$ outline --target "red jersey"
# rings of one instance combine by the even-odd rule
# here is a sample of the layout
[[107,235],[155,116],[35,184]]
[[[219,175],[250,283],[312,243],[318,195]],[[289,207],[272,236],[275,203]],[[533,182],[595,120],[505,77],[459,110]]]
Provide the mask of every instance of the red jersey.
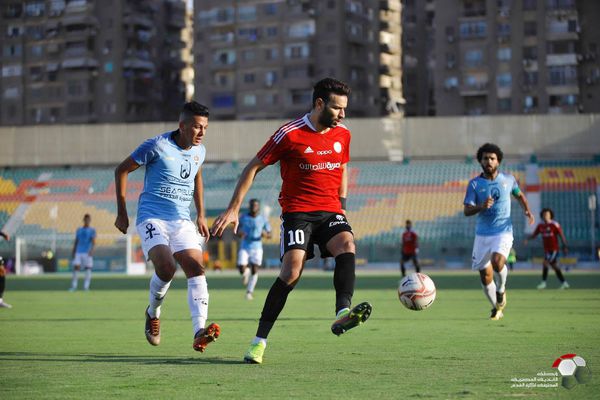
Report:
[[283,213],[290,212],[304,212],[323,211],[341,213],[341,206],[339,198],[339,191],[342,180],[342,171],[341,167],[349,161],[350,144],[351,136],[350,132],[344,125],[340,124],[324,133],[317,132],[310,122],[308,115],[283,125],[267,142],[257,154],[257,158],[265,164],[270,165],[279,161],[282,184],[279,200]]
[[562,233],[562,229],[559,223],[555,221],[551,221],[548,223],[542,223],[538,224],[538,225],[533,233],[533,235],[541,234],[543,242],[544,250],[546,252],[554,252],[559,250],[558,236]]
[[418,246],[418,237],[416,233],[412,231],[405,231],[402,235],[402,254],[414,255]]

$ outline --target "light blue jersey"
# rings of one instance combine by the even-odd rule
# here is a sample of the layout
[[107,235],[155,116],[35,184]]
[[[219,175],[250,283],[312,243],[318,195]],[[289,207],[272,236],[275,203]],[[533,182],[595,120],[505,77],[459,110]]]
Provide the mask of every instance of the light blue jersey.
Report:
[[494,204],[490,209],[480,211],[477,215],[476,234],[483,236],[492,236],[508,232],[512,232],[511,211],[511,194],[516,196],[521,192],[515,177],[509,174],[499,173],[495,180],[484,179],[481,175],[470,180],[467,189],[464,204],[474,206],[483,203],[490,195],[494,200]]
[[96,237],[96,230],[91,227],[79,227],[76,231],[76,239],[77,243],[75,253],[89,253],[92,247],[93,241]]
[[193,197],[196,175],[205,159],[205,149],[203,145],[194,146],[186,150],[180,148],[172,138],[174,132],[168,132],[145,141],[130,155],[136,163],[146,166],[143,192],[140,195],[139,200],[136,225],[151,217],[168,221],[183,219],[190,220],[190,212],[189,207]]
[[245,214],[240,217],[238,229],[245,234],[244,238],[242,239],[241,248],[247,250],[262,249],[262,231],[271,232],[271,228],[267,218],[260,214],[254,217],[249,214]]

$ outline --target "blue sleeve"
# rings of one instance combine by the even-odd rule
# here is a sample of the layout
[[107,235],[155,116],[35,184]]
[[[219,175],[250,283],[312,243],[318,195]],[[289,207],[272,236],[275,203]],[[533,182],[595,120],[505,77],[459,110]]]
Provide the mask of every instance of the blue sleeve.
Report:
[[465,205],[470,205],[475,206],[476,204],[476,195],[475,186],[473,181],[470,181],[467,187],[467,189],[465,197],[463,203]]
[[268,232],[271,232],[271,227],[267,218],[266,217],[264,218],[265,224],[264,222],[264,227],[263,229]]
[[136,149],[132,152],[131,156],[134,161],[140,165],[145,165],[152,161],[157,155],[156,148],[156,138],[152,138],[145,141]]
[[513,182],[511,190],[511,194],[514,196],[518,196],[521,192],[520,188],[516,179],[514,176],[511,176]]

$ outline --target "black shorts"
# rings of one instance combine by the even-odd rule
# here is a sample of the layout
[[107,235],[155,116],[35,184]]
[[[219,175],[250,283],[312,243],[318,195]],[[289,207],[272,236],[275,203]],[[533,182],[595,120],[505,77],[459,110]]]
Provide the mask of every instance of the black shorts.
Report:
[[402,261],[405,262],[411,260],[413,260],[413,262],[417,260],[417,256],[416,253],[406,253],[402,252]]
[[557,251],[554,251],[550,252],[545,252],[544,259],[549,262],[552,263],[558,260],[558,253]]
[[326,250],[326,245],[329,240],[339,233],[344,232],[348,232],[352,233],[352,229],[347,220],[344,214],[340,214],[331,212],[318,211],[316,212],[299,212],[285,213],[281,215],[280,258],[283,259],[284,254],[291,249],[301,249],[306,251],[307,259],[314,258],[314,245],[318,245],[320,253],[322,258],[333,256]]

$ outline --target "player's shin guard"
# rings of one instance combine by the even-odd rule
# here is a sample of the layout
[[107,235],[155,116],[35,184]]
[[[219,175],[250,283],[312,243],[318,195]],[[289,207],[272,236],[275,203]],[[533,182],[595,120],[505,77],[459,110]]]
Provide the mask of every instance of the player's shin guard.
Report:
[[73,290],[77,289],[78,283],[78,270],[74,269],[72,275],[71,289]]
[[193,327],[193,334],[196,334],[201,329],[205,327],[208,311],[208,306],[209,296],[206,279],[205,275],[201,275],[187,279],[188,285],[188,301]]
[[162,281],[157,275],[158,274],[154,273],[150,281],[149,305],[148,309],[148,313],[151,318],[160,318],[160,307],[170,285],[171,281],[167,282]]
[[355,253],[344,253],[339,255],[335,259],[334,282],[334,286],[336,293],[336,308],[335,310],[336,314],[342,309],[350,307],[355,285]]
[[257,337],[266,339],[275,322],[285,305],[287,298],[293,287],[287,284],[278,277],[272,286],[265,300],[256,335]]
[[91,268],[86,268],[85,271],[84,288],[85,290],[89,290],[91,282],[92,275],[92,271]]
[[258,273],[254,273],[256,274],[251,275],[247,286],[247,292],[249,293],[253,293],[258,279]]

